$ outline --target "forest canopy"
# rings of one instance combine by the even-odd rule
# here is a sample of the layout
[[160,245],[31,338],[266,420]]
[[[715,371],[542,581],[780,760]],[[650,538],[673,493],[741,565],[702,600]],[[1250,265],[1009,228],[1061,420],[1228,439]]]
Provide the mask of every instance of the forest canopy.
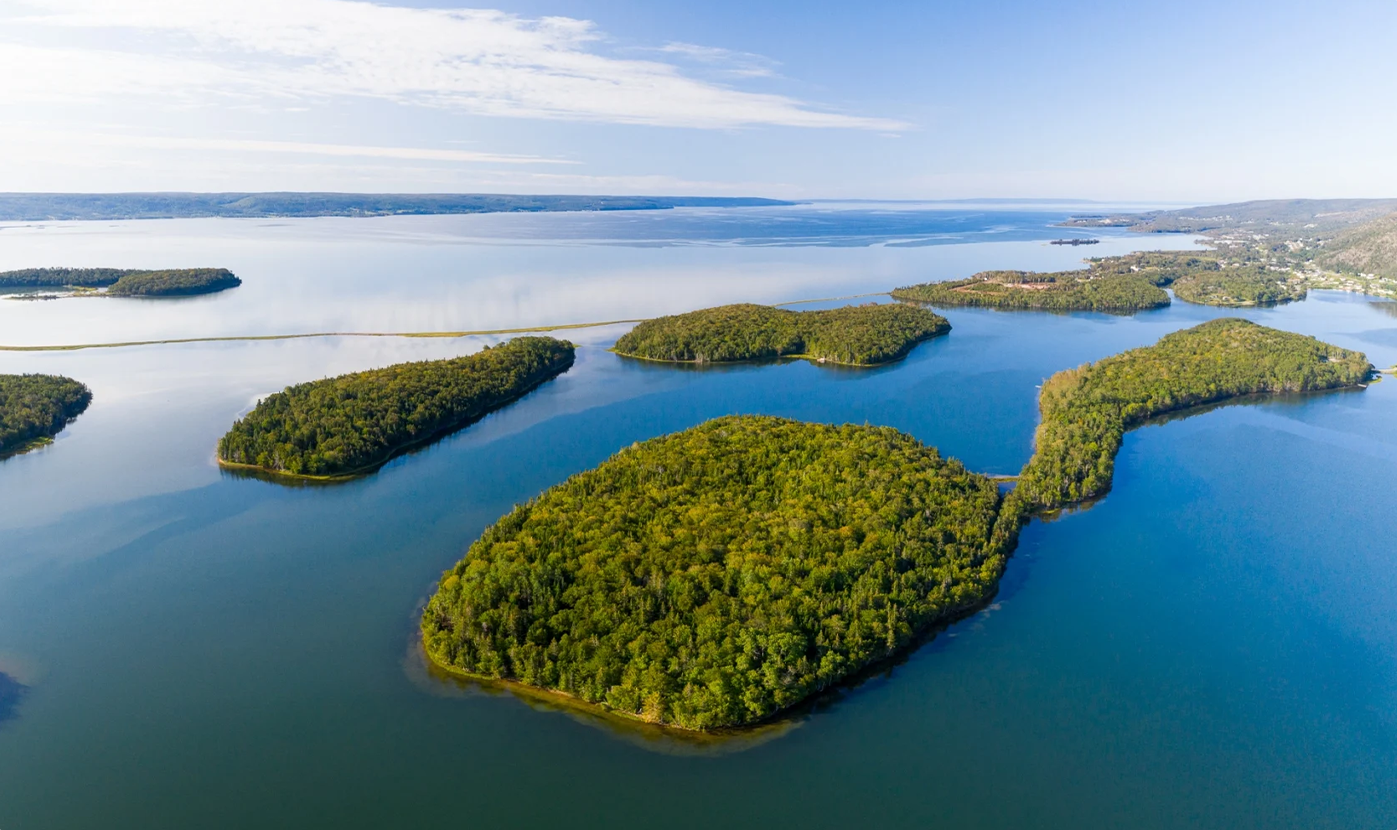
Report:
[[1125,431],[1163,413],[1251,394],[1317,391],[1357,385],[1369,379],[1373,369],[1364,354],[1332,346],[1310,337],[1264,327],[1241,319],[1223,318],[1164,336],[1158,343],[1055,374],[1044,383],[1038,400],[1042,420],[1035,435],[1035,454],[1021,474],[1014,496],[1035,509],[1052,509],[1102,495],[1110,488],[1116,456]]
[[1084,269],[1076,271],[1045,273],[1017,271],[994,271],[982,272],[965,279],[922,284],[895,289],[891,294],[895,299],[938,306],[973,306],[1006,309],[1064,311],[1079,310],[1124,313],[1170,305],[1168,295],[1149,281],[1133,274],[1096,274]]
[[733,304],[644,321],[618,340],[614,350],[622,355],[663,361],[706,363],[763,360],[792,356],[849,365],[871,365],[896,360],[906,355],[918,342],[949,332],[951,326],[944,318],[927,310],[898,304],[870,304],[801,312],[753,304]]
[[90,403],[92,396],[87,386],[67,377],[39,374],[0,374],[0,458],[19,452],[36,442],[54,437],[73,419],[83,412]]
[[225,464],[258,468],[269,472],[306,477],[331,477],[352,475],[372,470],[403,449],[421,443],[484,416],[570,368],[574,360],[574,344],[548,337],[520,337],[471,355],[451,359],[407,363],[295,385],[262,400],[219,441],[218,458]]
[[1090,270],[1095,273],[1135,274],[1161,287],[1172,287],[1176,297],[1191,303],[1225,307],[1271,305],[1303,299],[1308,295],[1304,279],[1287,268],[1272,267],[1262,261],[1260,251],[1238,250],[1190,252],[1145,252],[1092,260]]
[[185,296],[218,292],[241,284],[241,280],[225,268],[206,268],[151,270],[99,268],[38,268],[0,272],[0,289],[29,288],[107,289],[105,293],[112,296],[147,297]]
[[984,602],[1002,572],[1004,545],[992,533],[999,499],[996,484],[891,427],[829,426],[761,416],[730,416],[626,448],[596,468],[574,476],[497,521],[444,576],[422,615],[423,644],[432,660],[455,671],[544,687],[641,720],[703,730],[757,723],[897,651],[930,625]]

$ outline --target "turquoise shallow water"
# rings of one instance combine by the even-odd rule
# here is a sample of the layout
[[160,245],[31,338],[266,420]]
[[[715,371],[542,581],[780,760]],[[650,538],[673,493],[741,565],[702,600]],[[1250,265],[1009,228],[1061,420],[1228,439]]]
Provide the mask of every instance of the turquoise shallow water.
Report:
[[[416,609],[480,530],[513,505],[630,443],[734,411],[896,425],[982,472],[1014,473],[1030,454],[1036,384],[1053,371],[1130,348],[1221,313],[1184,304],[1131,317],[946,311],[955,328],[898,365],[860,373],[797,363],[688,372],[625,361],[604,350],[625,327],[568,332],[581,346],[576,367],[512,407],[350,485],[293,488],[221,474],[212,463],[212,443],[256,397],[289,382],[402,360],[458,354],[484,342],[337,339],[0,355],[0,371],[63,371],[94,386],[95,404],[48,449],[0,463],[0,828],[579,826],[1042,827],[1393,827],[1397,815],[1397,551],[1384,531],[1397,506],[1397,384],[1389,379],[1366,390],[1227,407],[1128,434],[1111,495],[1091,508],[1027,528],[995,603],[862,684],[825,699],[767,740],[712,747],[656,739],[428,676],[412,648]],[[531,275],[550,271],[578,302],[597,305],[628,285],[647,285],[643,309],[687,301],[692,275],[711,269],[710,302],[826,296],[820,289],[867,290],[1014,261],[1046,267],[1081,256],[1047,248],[1040,216],[1022,214],[1016,240],[902,248],[482,243],[464,234],[423,246],[396,233],[341,241],[364,249],[360,271],[268,270],[294,288],[258,313],[247,298],[122,307],[113,299],[0,304],[1,341],[62,342],[130,327],[126,307],[155,335],[208,319],[233,330],[275,321],[310,326],[362,301],[365,322],[494,319],[477,306],[542,290]],[[1397,363],[1397,322],[1388,303],[1323,291],[1303,303],[1244,316],[1364,351],[1381,367]],[[233,223],[198,231],[211,247],[255,261],[308,263],[335,247],[322,227],[270,239]],[[128,225],[86,235],[84,256],[197,246],[175,222]],[[5,257],[35,257],[73,243],[21,228]],[[370,281],[371,269],[392,260],[400,266],[385,286]],[[1160,241],[1121,237],[1122,249]]]

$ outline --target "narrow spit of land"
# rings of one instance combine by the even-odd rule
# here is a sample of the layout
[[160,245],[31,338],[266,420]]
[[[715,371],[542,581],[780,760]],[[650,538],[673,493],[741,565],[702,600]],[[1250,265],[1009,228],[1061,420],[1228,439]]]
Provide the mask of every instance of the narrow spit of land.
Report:
[[822,425],[751,416],[724,418],[624,449],[595,469],[578,474],[498,520],[443,577],[421,620],[424,649],[432,663],[462,676],[506,680],[568,696],[603,713],[685,730],[711,731],[755,726],[920,641],[925,633],[989,601],[1027,519],[1106,493],[1123,433],[1153,416],[1258,393],[1306,392],[1360,385],[1373,373],[1365,355],[1240,320],[1224,318],[1166,336],[1157,344],[1056,374],[1043,385],[1035,454],[1009,492],[892,428]]
[[574,361],[574,344],[546,337],[521,337],[464,357],[402,364],[295,385],[262,400],[219,441],[217,455],[221,465],[280,476],[321,480],[351,477],[375,470],[397,454],[459,428],[507,404],[568,369]]
[[613,350],[623,356],[665,362],[700,364],[802,358],[817,362],[869,367],[903,358],[918,342],[947,333],[951,325],[942,317],[924,309],[898,304],[869,304],[814,311],[797,311],[752,304],[735,304],[647,320],[619,338]]
[[85,385],[68,377],[40,374],[0,374],[0,458],[12,456],[47,443],[88,407],[92,398],[91,390]]

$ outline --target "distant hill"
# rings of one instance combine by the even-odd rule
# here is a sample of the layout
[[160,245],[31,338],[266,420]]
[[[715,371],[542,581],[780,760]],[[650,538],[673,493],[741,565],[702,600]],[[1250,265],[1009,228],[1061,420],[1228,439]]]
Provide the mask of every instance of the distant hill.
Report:
[[1316,258],[1319,263],[1336,270],[1370,274],[1397,279],[1397,212],[1349,229],[1326,241],[1321,252]]
[[742,197],[655,197],[564,195],[438,194],[372,194],[289,192],[262,193],[120,193],[102,194],[0,193],[0,221],[99,220],[220,217],[241,218],[454,214],[510,212],[653,210],[683,207],[741,207],[790,205],[795,203],[778,200]]
[[1397,211],[1397,199],[1297,199],[1293,200],[1266,200],[1134,214],[1111,214],[1073,217],[1062,224],[1075,227],[1126,227],[1137,232],[1176,233],[1199,233],[1218,230],[1254,230],[1259,233],[1319,236],[1334,234]]

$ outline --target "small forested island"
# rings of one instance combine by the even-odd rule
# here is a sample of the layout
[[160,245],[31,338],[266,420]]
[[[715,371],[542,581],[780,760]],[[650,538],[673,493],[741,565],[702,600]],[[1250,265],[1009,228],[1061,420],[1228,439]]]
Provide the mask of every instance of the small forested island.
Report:
[[1094,363],[1055,374],[1044,383],[1039,398],[1041,422],[1035,435],[1035,454],[1021,474],[1013,495],[1031,509],[1051,510],[1102,495],[1110,488],[1115,460],[1124,432],[1151,418],[1177,410],[1259,393],[1296,393],[1356,386],[1370,379],[1374,370],[1364,354],[1339,348],[1310,337],[1261,326],[1242,319],[1223,318],[1165,336],[1156,345],[1135,349]]
[[993,594],[1024,521],[1106,493],[1124,432],[1158,415],[1251,394],[1313,391],[1360,385],[1373,373],[1365,355],[1237,319],[1220,319],[1165,336],[1156,344],[1056,374],[1042,388],[1034,455],[1003,498],[992,481],[889,427],[819,425],[760,416],[731,416],[626,448],[598,467],[578,474],[500,519],[443,575],[420,620],[424,651],[433,664],[463,676],[515,682],[626,717],[686,730],[712,730],[756,725],[913,644],[929,629],[983,605]]
[[773,716],[911,643],[926,628],[984,602],[1003,568],[1005,541],[993,532],[999,497],[996,484],[892,428],[847,425],[838,427],[757,416],[730,416],[626,448],[596,468],[574,476],[496,522],[443,577],[421,620],[425,652],[441,667],[467,675],[509,679],[576,698],[620,715],[697,731],[750,725]]
[[467,424],[508,403],[568,369],[574,362],[575,345],[549,337],[520,337],[464,357],[407,363],[295,385],[262,400],[218,442],[218,462],[231,468],[248,468],[273,475],[317,479],[343,478],[372,471],[403,450],[417,446]]
[[1144,278],[1133,274],[1097,273],[1084,269],[1076,271],[1045,273],[1017,271],[991,271],[978,273],[966,279],[929,283],[899,288],[890,293],[893,298],[903,301],[941,306],[969,306],[1029,310],[1072,311],[1078,310],[1125,313],[1166,306],[1170,303],[1167,293]]
[[0,374],[0,458],[11,456],[50,442],[68,423],[84,411],[91,402],[92,394],[86,385],[66,377],[41,374]]
[[924,309],[895,304],[870,304],[801,312],[753,304],[733,304],[644,321],[618,340],[613,350],[624,356],[671,362],[712,363],[767,360],[790,356],[846,365],[865,366],[889,362],[905,356],[918,342],[949,332],[950,324],[942,317]]
[[238,286],[242,281],[227,269],[211,268],[151,270],[100,268],[37,268],[0,272],[0,291],[16,289],[44,288],[129,297],[173,297],[214,293]]

